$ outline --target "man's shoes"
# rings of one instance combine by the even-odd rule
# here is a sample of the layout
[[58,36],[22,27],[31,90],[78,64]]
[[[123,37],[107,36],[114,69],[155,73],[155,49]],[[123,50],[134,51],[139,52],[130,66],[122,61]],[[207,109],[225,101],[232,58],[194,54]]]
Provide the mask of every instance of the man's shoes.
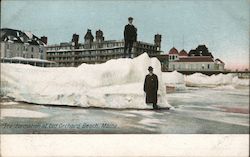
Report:
[[159,108],[157,104],[153,104],[153,109],[158,110]]

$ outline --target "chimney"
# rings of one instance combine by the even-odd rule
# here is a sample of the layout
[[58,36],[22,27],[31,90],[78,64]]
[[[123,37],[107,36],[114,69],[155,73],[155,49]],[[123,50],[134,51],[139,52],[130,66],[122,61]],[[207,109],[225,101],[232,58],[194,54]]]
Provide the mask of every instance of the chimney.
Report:
[[93,35],[92,34],[90,29],[88,29],[86,35],[85,33],[84,40],[85,40],[84,43],[84,48],[88,49],[92,48],[92,43],[94,39]]
[[79,35],[75,34],[73,34],[72,39],[73,44],[74,42],[74,47],[75,49],[79,49]]
[[42,36],[40,40],[46,45],[47,45],[48,39],[46,36]]
[[154,38],[154,42],[157,47],[157,50],[161,50],[161,35],[160,34],[156,34]]
[[103,33],[100,29],[97,31],[96,32],[96,40],[99,44],[100,43],[105,40],[104,39]]

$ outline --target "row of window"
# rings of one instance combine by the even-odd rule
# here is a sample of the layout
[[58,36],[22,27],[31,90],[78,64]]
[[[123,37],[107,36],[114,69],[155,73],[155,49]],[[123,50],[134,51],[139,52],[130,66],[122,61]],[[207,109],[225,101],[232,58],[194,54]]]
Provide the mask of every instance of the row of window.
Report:
[[[18,51],[20,50],[24,51],[28,51],[31,50],[29,51],[34,52],[35,48],[32,46],[29,47],[20,45],[13,45],[7,44],[6,47],[7,50],[10,50],[10,47],[13,46],[14,46],[14,49]],[[39,52],[42,53],[43,53],[43,48],[39,47]]]
[[[121,57],[121,55],[114,55],[110,56],[99,56],[83,57],[79,57],[78,60],[89,60],[93,61],[98,60],[103,60],[116,59]],[[48,60],[56,60],[60,61],[59,60],[63,61],[70,60],[68,61],[74,60],[74,57],[47,57]]]
[[[95,44],[91,45],[92,50],[93,49],[102,48],[106,48],[119,47],[123,47],[124,45],[125,44],[121,42],[117,42],[115,43],[107,43]],[[73,46],[56,46],[54,47],[49,47],[46,49],[51,50],[69,50],[73,48]],[[82,45],[78,47],[80,48],[78,49],[83,49],[85,48],[84,45]]]
[[178,57],[174,55],[172,57],[170,54],[169,59],[170,60],[174,60],[178,58]]
[[[124,45],[124,43],[118,42],[114,43],[104,43],[96,44],[96,43],[92,45],[91,46],[92,49],[102,48],[106,48],[119,47],[123,47]],[[78,48],[83,49],[84,49],[84,45],[83,45]]]
[[175,71],[175,69],[180,69],[178,70],[183,69],[190,69],[188,70],[193,69],[203,69],[201,70],[206,69],[210,69],[211,67],[211,65],[209,64],[201,64],[203,65],[199,64],[188,64],[182,65],[184,64],[180,65],[182,64],[177,65],[173,64],[172,67]]
[[47,57],[48,60],[73,60],[75,58],[71,57]]
[[48,56],[52,56],[61,55],[74,55],[74,53],[72,52],[51,52],[47,53]]
[[[77,53],[80,55],[89,55],[104,54],[109,54],[113,53],[118,52],[120,53],[124,51],[124,49],[109,49],[111,50],[106,50],[96,51],[98,50],[92,51],[87,51]],[[48,55],[52,56],[59,55],[74,55],[74,52],[49,52]]]
[[74,63],[57,63],[59,66],[66,67],[74,66]]
[[98,57],[100,56],[92,57],[83,57],[77,59],[79,60],[103,60],[116,59],[122,57],[118,55],[113,55],[111,56],[102,56]]
[[24,54],[18,53],[14,54],[8,53],[5,55],[7,58],[15,57],[19,57],[28,58],[34,58],[34,55],[32,54]]
[[136,50],[135,51],[139,53],[142,53],[147,52],[149,54],[153,54],[157,52],[153,50],[154,51],[150,50],[146,50],[141,48],[136,48]]
[[151,49],[156,50],[156,47],[151,45],[142,44],[138,44],[138,47],[147,49]]

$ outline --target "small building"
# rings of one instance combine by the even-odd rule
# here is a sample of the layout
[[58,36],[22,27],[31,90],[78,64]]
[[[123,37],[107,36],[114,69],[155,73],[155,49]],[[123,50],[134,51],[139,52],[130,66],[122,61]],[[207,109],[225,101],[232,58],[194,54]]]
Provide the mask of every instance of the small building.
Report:
[[[83,63],[93,64],[102,63],[112,59],[122,58],[124,54],[124,40],[105,40],[102,30],[97,30],[94,38],[90,29],[89,28],[84,36],[84,42],[82,43],[79,42],[79,35],[73,34],[71,42],[66,43],[62,43],[55,45],[50,45],[46,46],[47,60],[56,62],[60,66],[64,67],[65,66],[69,67],[74,66],[78,66]],[[147,43],[142,41],[138,41],[134,43],[131,54],[132,58],[136,57],[145,52],[147,52],[149,56],[153,56],[161,54],[160,47],[161,39],[161,35],[157,34],[155,37],[155,43]]]
[[215,65],[216,67],[214,68],[220,71],[224,71],[225,63],[219,59],[217,58],[215,61],[216,64]]
[[214,60],[212,53],[208,51],[207,47],[204,45],[199,45],[196,49],[192,50],[188,53],[184,50],[181,50],[179,53],[177,49],[173,47],[169,52],[169,66],[168,70],[171,71],[177,70],[178,71],[224,71],[224,62],[223,62],[219,59]]
[[46,55],[45,46],[47,43],[47,37],[43,36],[44,37],[39,38],[30,32],[23,32],[19,30],[16,30],[7,28],[3,28],[2,30],[1,28],[1,39],[0,37],[1,45],[1,61],[4,61],[6,57],[6,61],[10,59],[10,58],[17,57],[32,59],[46,59]]

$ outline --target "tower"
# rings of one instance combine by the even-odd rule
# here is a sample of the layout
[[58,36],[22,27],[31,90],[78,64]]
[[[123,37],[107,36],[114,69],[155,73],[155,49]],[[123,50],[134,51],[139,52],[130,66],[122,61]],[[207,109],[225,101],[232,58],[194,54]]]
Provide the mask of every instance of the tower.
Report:
[[99,43],[103,42],[104,40],[103,32],[99,29],[100,30],[96,31],[96,41]]
[[157,47],[157,50],[160,51],[161,49],[161,35],[160,34],[156,34],[154,38],[154,42]]
[[72,39],[72,43],[75,49],[78,49],[79,47],[79,35],[75,34],[73,34]]
[[93,40],[94,38],[92,34],[90,29],[88,29],[86,35],[85,33],[84,40],[85,48],[91,48],[92,46]]

